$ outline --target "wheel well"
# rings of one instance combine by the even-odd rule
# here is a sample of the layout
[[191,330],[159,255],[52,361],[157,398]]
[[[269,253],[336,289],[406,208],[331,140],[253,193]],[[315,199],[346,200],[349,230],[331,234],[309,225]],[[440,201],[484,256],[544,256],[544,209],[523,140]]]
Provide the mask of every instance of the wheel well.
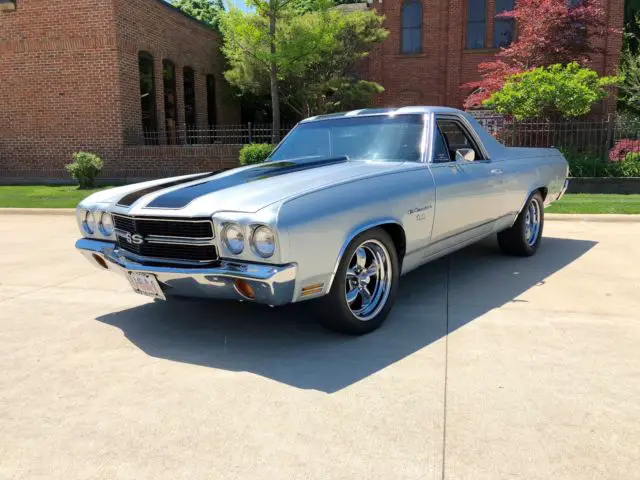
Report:
[[548,193],[548,188],[546,187],[542,187],[537,190],[541,193],[543,201],[545,201],[547,197]]
[[401,265],[404,258],[406,251],[406,236],[403,228],[401,225],[394,223],[384,224],[378,226],[389,234],[393,241],[398,255],[398,259]]

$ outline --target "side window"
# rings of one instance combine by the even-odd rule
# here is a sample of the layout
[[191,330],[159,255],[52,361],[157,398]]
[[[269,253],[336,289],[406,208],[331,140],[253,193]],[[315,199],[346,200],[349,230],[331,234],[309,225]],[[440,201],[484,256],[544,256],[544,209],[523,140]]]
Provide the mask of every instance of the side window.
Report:
[[439,127],[436,125],[433,153],[433,163],[439,163],[450,162],[451,160],[450,154]]
[[437,124],[443,135],[451,159],[455,159],[456,150],[461,149],[473,149],[475,153],[476,159],[483,159],[482,153],[474,141],[467,132],[465,128],[458,121],[451,119],[437,119]]

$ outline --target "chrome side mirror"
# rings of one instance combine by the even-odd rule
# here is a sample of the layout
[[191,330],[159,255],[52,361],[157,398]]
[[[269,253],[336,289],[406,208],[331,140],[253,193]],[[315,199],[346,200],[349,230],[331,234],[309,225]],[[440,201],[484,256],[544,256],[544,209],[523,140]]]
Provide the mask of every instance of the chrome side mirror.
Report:
[[456,161],[459,162],[472,162],[476,159],[475,155],[475,151],[473,149],[469,149],[463,148],[464,149],[460,149],[456,150]]

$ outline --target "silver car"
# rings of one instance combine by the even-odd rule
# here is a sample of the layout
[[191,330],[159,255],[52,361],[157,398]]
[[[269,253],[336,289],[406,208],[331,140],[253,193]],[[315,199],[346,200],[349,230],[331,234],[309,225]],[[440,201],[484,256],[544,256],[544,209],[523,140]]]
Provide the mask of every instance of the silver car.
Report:
[[329,328],[359,335],[376,329],[388,315],[397,296],[400,276],[428,262],[496,233],[501,247],[507,254],[531,256],[539,249],[544,223],[544,206],[562,197],[567,187],[568,165],[556,149],[508,148],[500,144],[470,116],[455,109],[436,107],[410,107],[395,109],[362,110],[309,118],[299,123],[263,164],[239,168],[214,175],[209,173],[158,180],[100,191],[80,203],[76,215],[82,237],[75,245],[96,267],[123,275],[136,292],[157,298],[194,297],[243,300],[275,306],[317,298],[320,321]]

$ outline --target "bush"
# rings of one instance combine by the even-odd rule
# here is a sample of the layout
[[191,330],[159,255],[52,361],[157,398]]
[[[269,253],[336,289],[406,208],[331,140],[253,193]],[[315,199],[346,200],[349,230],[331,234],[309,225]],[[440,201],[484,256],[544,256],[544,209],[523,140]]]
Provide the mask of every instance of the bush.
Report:
[[595,152],[581,152],[574,150],[566,149],[562,149],[562,152],[569,164],[570,172],[570,177],[640,177],[640,152],[632,152],[628,153],[620,160],[612,160],[608,161],[602,160],[601,156]]
[[616,167],[619,172],[621,177],[640,177],[640,153],[636,152],[626,154],[624,160],[620,162],[616,162]]
[[101,158],[94,154],[86,152],[77,152],[73,154],[74,162],[65,166],[65,168],[75,180],[79,183],[80,189],[87,189],[95,187],[95,179],[102,169],[103,167],[103,161]]
[[580,67],[576,62],[565,65],[558,64],[545,67],[539,67],[508,77],[504,85],[488,99],[483,102],[484,105],[504,115],[512,115],[518,120],[541,118],[552,118],[559,115],[567,118],[583,116],[590,112],[594,104],[607,97],[608,93],[607,87],[614,85],[619,81],[616,77],[599,77],[595,71]]
[[614,147],[610,150],[609,155],[609,159],[614,162],[621,161],[625,159],[629,153],[640,153],[640,140],[622,139],[617,141]]
[[270,144],[248,144],[243,146],[239,153],[239,162],[241,166],[257,164],[264,162],[274,149],[274,146]]

